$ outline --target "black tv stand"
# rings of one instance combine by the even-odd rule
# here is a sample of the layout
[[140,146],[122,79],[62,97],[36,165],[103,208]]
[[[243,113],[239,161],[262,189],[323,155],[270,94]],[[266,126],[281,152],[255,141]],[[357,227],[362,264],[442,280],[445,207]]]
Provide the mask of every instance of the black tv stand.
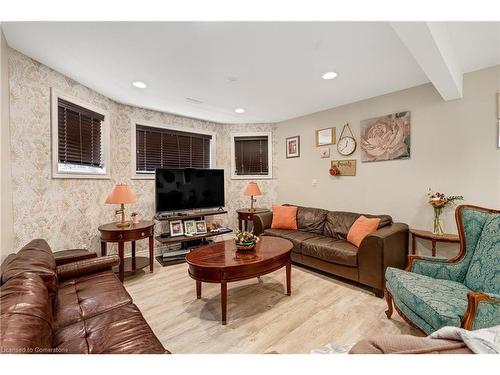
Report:
[[[162,233],[154,238],[163,245],[168,245],[181,244],[181,250],[173,251],[174,255],[171,259],[162,255],[155,258],[164,266],[167,265],[180,263],[185,261],[185,255],[192,249],[213,241],[209,238],[225,234],[232,233],[232,230],[228,228],[220,228],[219,230],[201,234],[196,234],[189,236],[184,235],[178,236],[171,236],[167,233]],[[207,216],[226,214],[228,212],[221,207],[220,208],[204,211],[197,211],[186,213],[172,213],[171,215],[167,215],[159,213],[153,218],[161,222],[180,220],[193,220],[191,219],[203,220]],[[185,254],[179,254],[179,252],[183,253]]]

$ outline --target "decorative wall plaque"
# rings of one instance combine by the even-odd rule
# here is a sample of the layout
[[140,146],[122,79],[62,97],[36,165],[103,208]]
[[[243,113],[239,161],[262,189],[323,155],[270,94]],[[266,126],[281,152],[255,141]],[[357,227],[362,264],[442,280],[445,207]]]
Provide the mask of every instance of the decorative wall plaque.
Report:
[[332,160],[331,162],[331,166],[332,168],[336,168],[340,171],[339,175],[342,176],[355,176],[356,174],[356,162],[355,158],[350,160]]

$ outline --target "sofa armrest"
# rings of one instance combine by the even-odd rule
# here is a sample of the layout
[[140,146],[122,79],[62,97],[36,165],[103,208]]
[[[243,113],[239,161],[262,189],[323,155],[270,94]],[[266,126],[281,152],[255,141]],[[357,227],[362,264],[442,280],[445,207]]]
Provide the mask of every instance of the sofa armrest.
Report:
[[408,235],[409,231],[408,225],[403,223],[393,223],[392,225],[386,226],[365,237],[361,243],[358,252],[359,281],[364,284],[371,286],[377,290],[376,294],[381,295],[385,285],[385,268],[392,267],[403,269],[406,267],[408,251],[409,237]]
[[462,328],[469,330],[484,328],[500,325],[500,295],[496,294],[479,292],[467,292],[468,306],[462,320]]
[[[448,259],[443,257],[436,257],[416,255],[412,254],[413,255],[408,255],[408,265],[405,271],[419,273],[425,275],[425,273],[419,272],[419,269],[424,269],[428,266],[433,267],[439,267],[443,266],[443,263],[447,263]],[[419,266],[424,265],[421,267]]]
[[91,252],[85,249],[71,249],[67,250],[59,251],[53,253],[56,262],[56,266],[74,262],[86,259],[96,258],[97,256],[96,252]]
[[95,273],[107,270],[111,270],[112,267],[119,265],[120,259],[118,255],[107,255],[109,256],[98,257],[90,259],[86,259],[71,263],[64,264],[56,267],[56,269],[59,280],[62,280],[74,278],[89,274]]
[[253,223],[254,227],[253,231],[255,235],[259,235],[263,233],[265,229],[267,229],[271,227],[273,217],[273,213],[271,212],[267,212],[265,213],[257,214],[253,216]]
[[416,273],[438,279],[456,281],[461,280],[467,271],[467,264],[461,260],[455,262],[451,262],[448,259],[440,257],[433,257],[414,255],[408,255],[408,264],[407,271]]

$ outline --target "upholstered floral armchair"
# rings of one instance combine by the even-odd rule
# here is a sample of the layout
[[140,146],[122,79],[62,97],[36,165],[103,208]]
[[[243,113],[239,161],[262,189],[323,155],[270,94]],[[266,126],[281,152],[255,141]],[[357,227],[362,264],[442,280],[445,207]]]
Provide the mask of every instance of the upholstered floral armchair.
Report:
[[469,329],[476,329],[500,325],[500,211],[466,205],[458,206],[455,213],[460,239],[460,251],[458,256],[450,260],[439,258],[410,255],[406,271],[389,267],[386,271],[386,284],[385,295],[388,306],[386,314],[389,319],[392,315],[393,305],[401,316],[411,325],[428,334],[433,332],[444,326],[454,326]]

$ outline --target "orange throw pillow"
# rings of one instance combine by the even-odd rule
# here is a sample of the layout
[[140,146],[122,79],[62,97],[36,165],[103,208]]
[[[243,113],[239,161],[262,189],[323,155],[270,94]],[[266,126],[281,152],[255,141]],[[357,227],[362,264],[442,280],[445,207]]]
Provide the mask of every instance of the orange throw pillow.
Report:
[[348,241],[357,247],[359,247],[363,239],[368,235],[376,231],[380,222],[380,218],[368,218],[362,215],[355,221],[349,230],[347,237]]
[[271,226],[272,229],[282,229],[297,230],[297,207],[293,206],[289,206],[273,205],[272,208],[273,214],[273,218]]

